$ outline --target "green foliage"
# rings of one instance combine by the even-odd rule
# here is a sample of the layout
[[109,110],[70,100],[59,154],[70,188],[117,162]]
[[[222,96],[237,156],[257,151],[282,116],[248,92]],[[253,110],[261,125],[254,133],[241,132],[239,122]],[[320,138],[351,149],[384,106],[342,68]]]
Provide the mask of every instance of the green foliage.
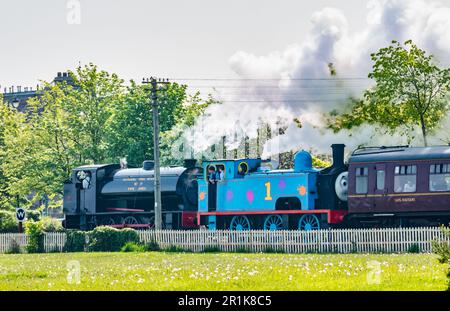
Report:
[[122,252],[142,252],[146,251],[146,247],[145,246],[135,242],[128,242],[119,250]]
[[29,221],[25,222],[25,232],[27,236],[28,240],[28,243],[26,248],[28,253],[43,253],[44,251],[44,234],[43,227],[41,222],[36,222]]
[[9,254],[20,254],[22,252],[21,248],[19,244],[15,239],[11,239],[10,244],[7,251],[4,253]]
[[0,233],[14,233],[18,232],[18,225],[16,221],[15,213],[13,212],[0,210]]
[[325,168],[331,166],[331,162],[320,158],[315,156],[313,156],[312,159],[313,167],[320,168]]
[[183,159],[196,157],[194,150],[190,149],[189,137],[185,136],[190,132],[190,128],[195,124],[195,120],[200,116],[204,115],[207,108],[211,105],[220,103],[213,99],[210,94],[205,100],[201,97],[199,91],[193,95],[188,96],[184,102],[178,108],[178,112],[174,121],[174,125],[169,129],[162,131],[161,136],[161,160],[164,165],[175,164],[182,165]]
[[[62,200],[62,186],[64,181],[68,179],[73,168],[84,164],[101,163],[116,163],[124,156],[131,165],[140,166],[144,160],[153,158],[153,135],[149,85],[141,86],[132,81],[130,86],[126,87],[123,80],[116,75],[99,69],[93,63],[69,72],[72,82],[56,83],[44,83],[38,96],[28,99],[28,112],[22,113],[10,108],[0,98],[0,209],[14,209],[16,195],[20,196],[21,206],[28,208],[41,204],[42,196],[47,195],[49,199],[49,208],[60,207]],[[208,105],[196,96],[186,97],[186,86],[175,83],[170,83],[158,91],[160,102],[160,129],[161,133],[170,132],[178,123],[193,124],[195,117]],[[169,154],[165,159],[169,162],[175,158]]]
[[46,232],[64,232],[65,230],[62,225],[62,221],[51,217],[45,216],[47,217],[43,217],[40,221],[42,223],[43,229]]
[[74,230],[67,230],[66,233],[66,242],[64,246],[63,251],[68,252],[81,252],[85,250],[86,236],[84,231]]
[[351,129],[365,123],[375,125],[386,132],[391,133],[399,132],[411,141],[414,130],[418,127],[421,129],[424,145],[427,145],[427,136],[437,128],[449,110],[448,96],[450,89],[450,68],[442,69],[435,65],[432,55],[428,55],[409,40],[405,42],[405,46],[394,40],[390,46],[381,49],[370,56],[374,62],[373,69],[369,76],[377,83],[374,87],[366,91],[362,100],[352,98],[346,113],[339,114],[336,110],[330,114],[329,127],[336,131],[343,129]]
[[89,238],[88,249],[95,252],[102,251],[118,251],[128,242],[139,243],[139,237],[136,231],[132,229],[128,228],[123,229],[119,230],[111,227],[105,226],[100,226],[91,231],[87,233]]
[[285,251],[284,250],[280,248],[266,247],[263,253],[285,253]]
[[217,253],[221,252],[220,247],[216,246],[205,246],[203,250],[204,253]]
[[450,248],[447,242],[443,241],[432,241],[432,246],[433,252],[439,256],[438,260],[439,260],[440,263],[448,263],[450,259]]
[[183,248],[179,246],[173,245],[169,245],[169,246],[162,249],[165,252],[190,252],[188,251]]
[[26,212],[26,216],[27,220],[34,221],[36,222],[41,220],[41,212],[37,210],[27,210]]
[[420,253],[420,248],[418,244],[416,243],[413,244],[408,247],[408,248],[407,252],[410,253]]
[[[115,114],[113,116],[109,125],[111,148],[110,158],[115,159],[126,156],[128,163],[136,166],[140,166],[144,160],[153,159],[153,128],[152,105],[150,101],[150,85],[138,85],[132,80],[131,85],[127,88],[122,101],[116,102]],[[162,133],[171,129],[182,116],[184,112],[183,103],[186,98],[186,86],[175,83],[170,83],[159,89],[157,94],[160,102],[159,110],[160,132]]]
[[145,250],[148,251],[159,251],[161,250],[159,244],[155,241],[153,240],[151,241],[145,245]]

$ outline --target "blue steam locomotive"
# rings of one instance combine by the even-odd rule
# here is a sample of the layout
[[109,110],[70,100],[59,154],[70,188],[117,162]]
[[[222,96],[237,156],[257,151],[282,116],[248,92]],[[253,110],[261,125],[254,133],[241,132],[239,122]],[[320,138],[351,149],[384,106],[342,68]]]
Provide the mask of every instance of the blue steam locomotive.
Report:
[[204,175],[198,182],[199,201],[198,206],[198,217],[199,225],[204,225],[211,229],[220,228],[235,230],[263,229],[268,230],[296,229],[305,230],[316,230],[342,221],[347,209],[347,167],[344,163],[344,145],[332,145],[333,151],[333,165],[327,169],[319,170],[313,168],[311,155],[305,151],[298,152],[294,158],[294,168],[284,170],[272,169],[264,164],[261,159],[250,159],[207,161],[203,163]]

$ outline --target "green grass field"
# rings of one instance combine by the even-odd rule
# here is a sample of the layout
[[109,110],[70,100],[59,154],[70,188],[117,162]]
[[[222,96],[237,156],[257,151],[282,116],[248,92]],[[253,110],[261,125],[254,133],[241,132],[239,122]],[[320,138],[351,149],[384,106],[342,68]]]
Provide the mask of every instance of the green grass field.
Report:
[[[435,255],[425,254],[376,254],[321,255],[311,254],[296,255],[278,254],[205,254],[148,252],[146,253],[67,253],[0,255],[0,290],[445,290],[447,286],[445,273],[446,266],[438,263]],[[80,284],[75,284],[77,275],[69,272],[68,267],[75,272],[79,262]],[[72,276],[71,284],[68,280],[68,274]]]

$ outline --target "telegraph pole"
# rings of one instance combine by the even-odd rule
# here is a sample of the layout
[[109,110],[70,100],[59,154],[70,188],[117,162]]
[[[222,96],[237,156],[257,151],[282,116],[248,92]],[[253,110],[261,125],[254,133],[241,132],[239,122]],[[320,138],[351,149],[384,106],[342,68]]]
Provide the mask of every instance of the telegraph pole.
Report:
[[159,119],[158,94],[158,84],[168,84],[168,80],[163,80],[152,77],[149,79],[143,79],[143,84],[151,84],[151,99],[153,119],[153,132],[154,154],[154,200],[155,222],[155,230],[162,230],[162,212],[161,193],[160,170],[160,159],[159,136]]

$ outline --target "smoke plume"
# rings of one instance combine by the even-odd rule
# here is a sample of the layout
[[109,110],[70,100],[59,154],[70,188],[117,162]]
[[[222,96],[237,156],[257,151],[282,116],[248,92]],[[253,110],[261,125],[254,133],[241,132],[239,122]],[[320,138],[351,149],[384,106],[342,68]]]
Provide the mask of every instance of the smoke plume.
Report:
[[[364,29],[351,29],[345,15],[338,9],[327,7],[313,14],[308,35],[304,42],[291,45],[280,51],[275,51],[265,56],[259,56],[240,50],[230,57],[229,66],[243,79],[237,82],[227,83],[225,88],[218,87],[215,96],[224,103],[209,107],[204,117],[198,119],[193,132],[196,132],[195,149],[202,150],[219,141],[224,135],[227,139],[228,148],[235,148],[244,137],[255,138],[260,124],[267,124],[274,129],[281,126],[286,128],[283,135],[275,137],[265,145],[263,157],[268,157],[273,154],[286,151],[304,149],[327,153],[332,143],[344,143],[351,149],[363,143],[392,145],[406,143],[405,139],[399,135],[383,137],[370,126],[363,126],[351,133],[346,131],[335,134],[325,128],[323,114],[335,109],[342,109],[350,97],[360,97],[362,93],[373,82],[366,78],[372,67],[370,54],[387,45],[393,40],[403,42],[410,39],[420,47],[433,54],[442,66],[450,66],[450,8],[439,2],[426,2],[422,0],[401,1],[397,0],[377,0],[368,2],[366,24]],[[448,139],[444,130],[431,139],[431,143],[442,143],[441,139]],[[293,119],[298,118],[301,123],[301,128]],[[444,121],[449,125],[449,117]]]

